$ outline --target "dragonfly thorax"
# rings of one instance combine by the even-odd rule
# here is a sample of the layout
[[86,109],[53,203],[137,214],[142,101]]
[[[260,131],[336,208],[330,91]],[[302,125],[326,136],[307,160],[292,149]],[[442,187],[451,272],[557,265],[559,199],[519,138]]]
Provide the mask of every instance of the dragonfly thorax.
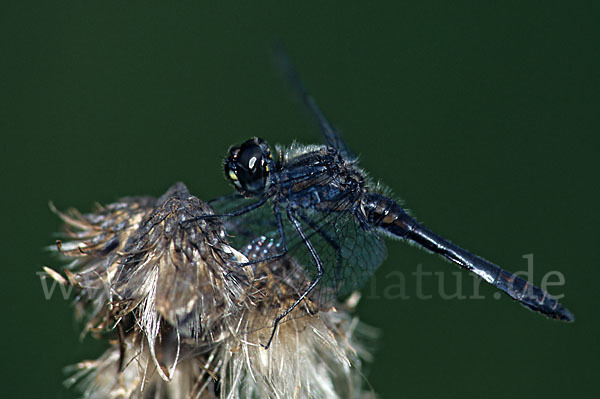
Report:
[[285,157],[282,164],[278,164],[272,178],[272,184],[269,190],[276,201],[290,203],[296,208],[313,208],[319,210],[335,211],[348,210],[354,207],[356,202],[365,191],[365,179],[361,170],[357,168],[355,162],[346,160],[336,149],[328,146],[310,147],[304,152],[295,148],[294,155]]

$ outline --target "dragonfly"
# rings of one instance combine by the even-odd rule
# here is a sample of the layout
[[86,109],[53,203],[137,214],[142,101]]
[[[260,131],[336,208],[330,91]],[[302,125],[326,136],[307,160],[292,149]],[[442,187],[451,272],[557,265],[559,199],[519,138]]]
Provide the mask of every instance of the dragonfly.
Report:
[[574,316],[551,295],[523,278],[492,263],[464,249],[430,230],[409,214],[380,183],[375,183],[358,165],[358,159],[324,115],[305,87],[286,54],[278,50],[276,58],[281,70],[302,102],[316,120],[326,141],[325,145],[305,145],[293,144],[286,148],[277,148],[278,158],[265,140],[255,137],[230,148],[224,163],[225,176],[236,189],[236,194],[210,202],[217,212],[214,216],[226,219],[225,225],[239,245],[246,243],[247,253],[253,253],[252,260],[239,266],[248,266],[262,262],[272,262],[275,266],[284,257],[293,259],[304,278],[294,280],[297,292],[295,301],[273,320],[271,334],[264,348],[269,348],[279,323],[307,297],[321,304],[356,290],[366,282],[386,258],[386,249],[383,238],[399,239],[419,246],[475,274],[529,309],[555,319],[569,322],[574,321]]

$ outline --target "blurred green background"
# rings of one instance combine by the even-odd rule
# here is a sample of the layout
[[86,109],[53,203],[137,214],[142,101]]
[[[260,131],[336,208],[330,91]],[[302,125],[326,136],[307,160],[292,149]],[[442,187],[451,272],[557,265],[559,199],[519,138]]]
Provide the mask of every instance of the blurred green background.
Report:
[[[4,2],[0,8],[0,115],[2,178],[2,230],[3,278],[2,377],[6,397],[72,398],[76,394],[62,387],[63,366],[100,355],[103,346],[86,337],[82,343],[69,301],[56,294],[46,302],[37,273],[43,265],[63,267],[42,248],[52,244],[61,225],[46,205],[51,199],[60,210],[72,206],[88,212],[96,201],[107,204],[124,195],[160,195],[175,181],[184,181],[195,195],[205,200],[231,191],[219,166],[228,146],[255,135],[279,144],[320,142],[319,131],[287,90],[270,61],[269,48],[274,39],[282,40],[313,95],[361,158],[361,166],[391,187],[421,221],[437,232],[512,271],[526,269],[524,255],[534,254],[534,281],[539,284],[546,273],[557,270],[564,274],[565,285],[551,289],[578,318],[571,326],[539,317],[482,285],[483,300],[441,300],[436,275],[424,278],[423,291],[433,299],[417,300],[414,271],[443,272],[446,292],[455,284],[454,267],[436,257],[400,242],[389,242],[389,257],[364,292],[358,313],[363,321],[380,329],[375,360],[367,369],[367,379],[380,397],[568,397],[589,391],[599,372],[598,252],[599,36],[599,2],[577,2],[378,2],[370,6],[346,2],[266,2],[236,6],[214,2],[111,2],[101,1]],[[407,300],[389,298],[395,270],[405,273]],[[461,272],[464,294],[471,295],[473,278]]]

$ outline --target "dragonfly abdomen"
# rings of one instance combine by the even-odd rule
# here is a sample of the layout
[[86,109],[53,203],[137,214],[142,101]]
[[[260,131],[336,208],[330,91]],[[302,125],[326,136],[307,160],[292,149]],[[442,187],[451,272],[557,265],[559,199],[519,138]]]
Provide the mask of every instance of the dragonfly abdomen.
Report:
[[362,212],[362,216],[366,219],[366,224],[370,227],[375,227],[397,238],[407,238],[418,223],[411,217],[392,199],[379,194],[367,193],[360,199],[360,208]]
[[493,285],[530,309],[544,314],[552,318],[564,321],[570,322],[574,321],[574,316],[558,302],[558,300],[545,291],[524,279],[513,273],[498,267],[500,272]]
[[441,255],[452,262],[476,274],[489,283],[530,309],[552,318],[564,321],[574,321],[574,316],[553,297],[545,291],[517,275],[502,268],[458,246],[434,233],[420,224],[410,216],[392,199],[376,194],[366,194],[361,207],[369,225],[378,228],[395,237],[409,240],[434,253]]

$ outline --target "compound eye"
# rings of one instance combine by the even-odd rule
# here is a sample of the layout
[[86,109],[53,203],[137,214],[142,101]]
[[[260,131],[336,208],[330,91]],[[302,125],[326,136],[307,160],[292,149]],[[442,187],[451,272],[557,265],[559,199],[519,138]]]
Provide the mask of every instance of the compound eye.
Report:
[[240,146],[230,149],[229,157],[225,165],[225,172],[227,176],[233,183],[241,194],[248,196],[252,196],[257,195],[263,192],[266,186],[269,169],[268,163],[271,158],[268,146],[262,139],[254,138],[247,141]]

